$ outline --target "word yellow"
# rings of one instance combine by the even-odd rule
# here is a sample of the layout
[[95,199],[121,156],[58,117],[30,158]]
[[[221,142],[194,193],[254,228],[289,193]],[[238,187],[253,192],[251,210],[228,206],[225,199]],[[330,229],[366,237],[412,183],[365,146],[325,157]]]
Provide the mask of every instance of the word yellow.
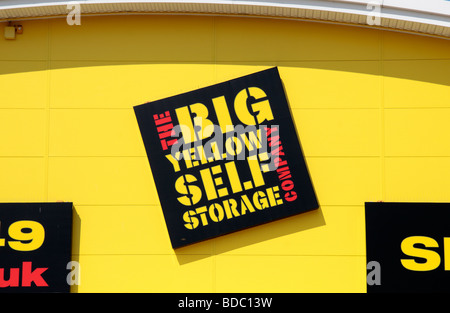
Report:
[[[181,168],[180,164],[184,164],[187,169],[221,160],[245,160],[245,150],[256,153],[262,146],[262,138],[261,129],[255,130],[254,132],[240,133],[239,136],[233,136],[227,137],[223,148],[219,142],[222,138],[218,140],[214,138],[210,140],[203,145],[199,144],[192,147],[184,147],[187,146],[176,143],[173,147],[172,153],[166,155],[167,160],[172,164],[175,172],[179,172]],[[176,151],[182,147],[183,151]],[[182,159],[184,162],[180,163]]]

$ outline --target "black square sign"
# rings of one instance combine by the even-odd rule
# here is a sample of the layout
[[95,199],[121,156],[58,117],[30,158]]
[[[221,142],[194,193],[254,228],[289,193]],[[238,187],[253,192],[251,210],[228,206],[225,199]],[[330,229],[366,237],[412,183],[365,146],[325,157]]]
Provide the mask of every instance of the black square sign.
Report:
[[70,292],[70,286],[67,282],[67,276],[69,272],[66,268],[71,259],[72,211],[72,203],[0,203],[0,292],[14,293],[25,292],[43,292],[47,293],[54,292]]
[[173,248],[178,247],[318,208],[318,204],[305,162],[277,67],[260,72],[168,98],[136,106],[135,112],[154,178]]
[[366,247],[368,267],[367,286],[368,292],[450,292],[450,203],[381,203],[366,203],[365,207],[366,221]]

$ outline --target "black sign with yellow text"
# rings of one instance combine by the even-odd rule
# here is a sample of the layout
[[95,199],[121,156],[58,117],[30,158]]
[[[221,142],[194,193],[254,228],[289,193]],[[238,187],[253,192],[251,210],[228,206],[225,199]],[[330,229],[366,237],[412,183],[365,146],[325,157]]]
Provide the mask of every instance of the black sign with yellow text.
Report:
[[70,292],[70,286],[67,282],[68,271],[67,266],[71,258],[72,236],[72,203],[0,203],[0,292],[14,293],[23,292],[43,292],[47,293],[54,292]]
[[208,87],[160,100],[136,106],[135,112],[153,175],[173,248],[178,247],[318,208],[318,204],[305,162],[277,67],[263,71]]
[[368,266],[367,287],[367,292],[450,292],[450,203],[388,203],[379,202],[365,204],[366,227],[366,249]]

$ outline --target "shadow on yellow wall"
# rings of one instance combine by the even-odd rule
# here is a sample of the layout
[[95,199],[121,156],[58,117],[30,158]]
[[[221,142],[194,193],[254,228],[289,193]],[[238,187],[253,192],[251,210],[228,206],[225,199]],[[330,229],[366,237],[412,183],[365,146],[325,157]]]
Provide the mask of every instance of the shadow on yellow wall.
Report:
[[[213,239],[215,242],[213,254],[219,254],[252,245],[253,244],[276,238],[326,225],[326,224],[321,208],[317,210],[286,218],[266,224],[253,227],[251,230],[247,229]],[[175,250],[179,264],[185,264],[212,256],[208,255],[191,254],[190,252],[194,245],[196,249],[203,244],[210,244],[207,242],[198,243]]]

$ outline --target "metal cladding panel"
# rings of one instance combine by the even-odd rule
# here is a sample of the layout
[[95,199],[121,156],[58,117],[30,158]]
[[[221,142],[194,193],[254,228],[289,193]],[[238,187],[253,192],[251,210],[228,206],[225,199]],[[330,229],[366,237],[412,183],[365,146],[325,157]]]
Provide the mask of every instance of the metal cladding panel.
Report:
[[[82,14],[94,15],[99,14],[205,14],[255,16],[271,18],[310,19],[318,21],[345,23],[356,25],[368,25],[368,20],[378,13],[380,18],[380,24],[373,26],[394,30],[407,31],[436,36],[449,37],[450,31],[450,3],[431,5],[425,8],[419,3],[416,8],[412,2],[403,7],[399,7],[398,2],[384,1],[377,10],[374,6],[374,2],[366,1],[308,1],[302,0],[292,1],[288,4],[278,1],[241,1],[237,3],[231,0],[187,1],[147,1],[139,2],[111,0],[109,1],[87,1],[80,3]],[[72,1],[53,1],[49,0],[40,2],[36,1],[24,0],[20,1],[0,1],[0,20],[16,20],[32,18],[41,18],[62,17],[67,15],[69,11],[66,5],[76,3]]]

